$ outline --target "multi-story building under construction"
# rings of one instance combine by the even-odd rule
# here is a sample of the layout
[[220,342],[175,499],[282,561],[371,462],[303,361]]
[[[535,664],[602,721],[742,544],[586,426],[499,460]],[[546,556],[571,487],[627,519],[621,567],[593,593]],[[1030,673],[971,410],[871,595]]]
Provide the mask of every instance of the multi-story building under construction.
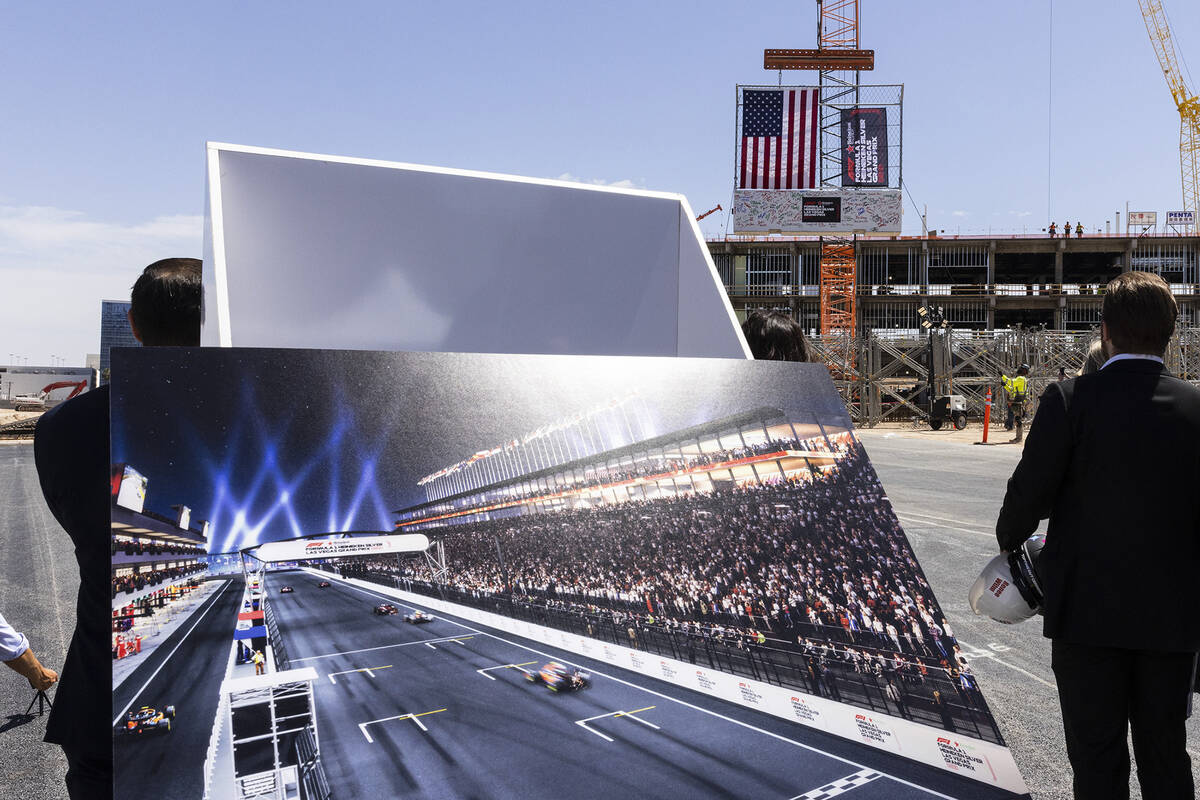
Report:
[[[858,332],[918,329],[920,306],[941,306],[948,322],[956,329],[988,330],[1015,327],[1086,331],[1099,325],[1103,286],[1120,272],[1130,269],[1156,272],[1170,284],[1180,305],[1180,326],[1196,326],[1200,295],[1200,273],[1197,268],[1200,237],[1171,235],[1091,235],[1051,238],[1041,235],[958,237],[889,237],[859,238],[856,244],[856,327]],[[789,312],[809,331],[819,333],[820,242],[814,237],[776,236],[732,236],[708,240],[711,254],[735,310],[743,317],[747,310],[771,309]]]

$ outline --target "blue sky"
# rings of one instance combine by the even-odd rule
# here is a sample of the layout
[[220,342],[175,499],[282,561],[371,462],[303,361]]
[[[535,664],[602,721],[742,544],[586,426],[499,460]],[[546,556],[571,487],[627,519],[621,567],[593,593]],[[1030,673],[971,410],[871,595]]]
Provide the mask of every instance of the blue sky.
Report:
[[[99,300],[124,297],[142,265],[168,255],[201,255],[205,140],[220,141],[683,192],[697,212],[730,202],[733,174],[735,84],[776,81],[761,68],[762,48],[814,46],[815,2],[626,2],[311,3],[221,2],[197,4],[8,3],[0,33],[0,281],[10,299],[0,320],[0,362],[14,352],[37,364],[55,357],[76,365],[98,348]],[[928,204],[930,228],[965,233],[1030,231],[1067,218],[1101,230],[1119,208],[1165,211],[1179,208],[1178,119],[1134,0],[1112,3],[1054,0],[1053,62],[1050,74],[1050,0],[985,3],[863,1],[862,43],[876,50],[877,68],[865,82],[905,83],[905,180],[917,204]],[[1200,62],[1200,8],[1183,0],[1165,0],[1183,56]],[[702,223],[707,234],[722,233],[726,214],[717,212]],[[920,233],[919,219],[906,199],[905,233]],[[806,83],[807,73],[790,73],[784,82]]]

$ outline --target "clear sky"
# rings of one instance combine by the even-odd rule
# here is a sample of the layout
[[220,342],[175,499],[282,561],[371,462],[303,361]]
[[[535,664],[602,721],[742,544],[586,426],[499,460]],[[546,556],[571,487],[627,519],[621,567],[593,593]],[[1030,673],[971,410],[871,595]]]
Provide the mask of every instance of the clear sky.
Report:
[[[816,4],[808,0],[603,2],[353,2],[31,3],[10,1],[0,21],[0,364],[13,353],[32,364],[77,364],[98,348],[100,299],[125,299],[140,267],[162,256],[201,255],[205,141],[209,140],[683,192],[697,213],[730,200],[733,179],[735,84],[776,82],[761,66],[763,47],[814,47]],[[1181,207],[1178,155],[1179,120],[1134,1],[1055,0],[1050,42],[1051,0],[1014,0],[1004,3],[862,0],[862,45],[876,50],[877,69],[863,81],[905,84],[904,177],[915,203],[928,206],[929,227],[954,233],[1021,232],[1069,219],[1099,230],[1124,207],[1163,212]],[[1182,55],[1200,64],[1200,7],[1184,0],[1164,0]],[[710,236],[724,232],[727,215],[718,211],[701,224]],[[906,196],[905,233],[920,233],[920,219]],[[785,73],[785,84],[816,81],[810,73]]]

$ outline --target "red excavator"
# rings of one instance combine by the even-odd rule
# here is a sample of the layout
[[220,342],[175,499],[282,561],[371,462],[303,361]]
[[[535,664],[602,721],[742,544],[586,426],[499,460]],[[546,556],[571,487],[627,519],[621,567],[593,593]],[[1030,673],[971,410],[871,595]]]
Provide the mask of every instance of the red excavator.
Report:
[[58,389],[69,387],[74,387],[72,391],[64,400],[68,400],[75,397],[88,388],[89,381],[85,379],[77,383],[73,381],[61,381],[48,384],[37,394],[17,395],[13,398],[16,411],[44,411],[46,407],[46,402],[50,393]]

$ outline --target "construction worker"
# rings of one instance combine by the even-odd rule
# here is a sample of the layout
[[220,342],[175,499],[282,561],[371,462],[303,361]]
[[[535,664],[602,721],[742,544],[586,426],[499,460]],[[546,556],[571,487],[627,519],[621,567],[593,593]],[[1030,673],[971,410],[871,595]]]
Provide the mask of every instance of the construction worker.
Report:
[[1026,401],[1028,396],[1028,375],[1030,371],[1029,365],[1023,363],[1018,369],[1016,377],[1010,378],[1002,374],[1001,380],[1005,390],[1008,410],[1006,420],[1006,430],[1012,430],[1015,424],[1016,432],[1015,436],[1011,441],[1020,443],[1023,439],[1023,427]]
[[1077,223],[1076,230],[1076,234],[1077,238],[1082,238],[1084,230],[1081,223]]
[[1064,223],[1063,230],[1063,238],[1069,239],[1072,230],[1071,225],[1068,221]]
[[1049,225],[1049,238],[1055,238],[1057,229],[1056,228],[1056,223],[1052,222]]
[[261,675],[265,674],[265,658],[263,654],[260,650],[255,650],[252,659],[255,669],[255,675]]

